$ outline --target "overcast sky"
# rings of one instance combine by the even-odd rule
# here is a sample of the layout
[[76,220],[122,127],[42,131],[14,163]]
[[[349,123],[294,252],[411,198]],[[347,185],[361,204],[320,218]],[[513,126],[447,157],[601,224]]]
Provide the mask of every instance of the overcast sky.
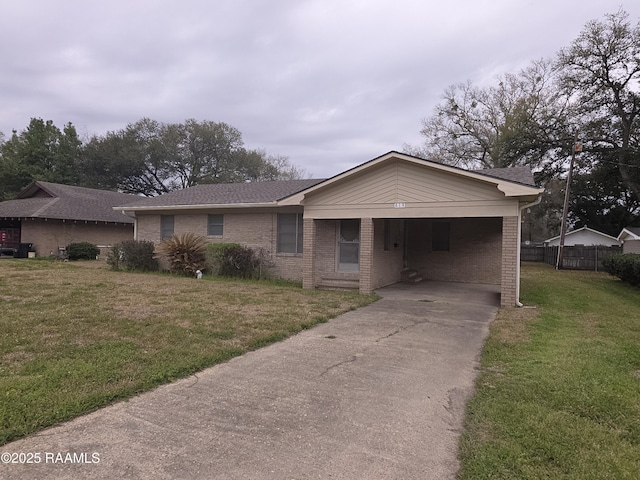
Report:
[[0,130],[7,138],[13,129],[24,130],[33,116],[53,121],[59,128],[71,121],[81,135],[104,134],[146,117],[163,122],[181,122],[190,118],[228,123],[241,131],[246,146],[285,156],[312,178],[328,177],[406,144],[419,145],[421,119],[430,115],[447,86],[469,80],[488,86],[497,75],[517,71],[535,59],[551,57],[577,37],[586,22],[624,8],[635,24],[640,17],[640,0],[249,0],[106,0],[0,0]]

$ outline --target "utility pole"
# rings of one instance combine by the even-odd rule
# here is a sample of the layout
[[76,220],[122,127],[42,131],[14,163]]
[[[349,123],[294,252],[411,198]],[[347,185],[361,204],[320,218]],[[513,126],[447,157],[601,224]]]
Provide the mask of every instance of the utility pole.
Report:
[[556,269],[563,269],[563,252],[567,226],[567,221],[571,186],[573,170],[576,153],[582,152],[582,144],[578,140],[578,135],[576,131],[573,146],[571,159],[567,178],[567,182],[565,190],[565,194],[561,227],[560,241],[556,265]]

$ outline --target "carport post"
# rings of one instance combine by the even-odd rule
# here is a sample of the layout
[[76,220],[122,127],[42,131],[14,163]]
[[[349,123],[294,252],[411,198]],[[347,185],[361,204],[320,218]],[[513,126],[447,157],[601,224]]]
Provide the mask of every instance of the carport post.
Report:
[[308,289],[313,289],[315,286],[315,252],[316,230],[316,221],[312,218],[303,218],[303,270],[302,274],[303,280],[303,288]]
[[360,279],[359,286],[360,293],[365,294],[371,293],[373,289],[372,277],[373,263],[374,226],[373,218],[362,218],[360,224],[360,240],[359,275]]
[[501,306],[515,306],[517,303],[517,283],[519,282],[518,253],[519,246],[518,244],[519,216],[511,216],[507,217],[503,217],[502,234],[502,261],[501,284]]

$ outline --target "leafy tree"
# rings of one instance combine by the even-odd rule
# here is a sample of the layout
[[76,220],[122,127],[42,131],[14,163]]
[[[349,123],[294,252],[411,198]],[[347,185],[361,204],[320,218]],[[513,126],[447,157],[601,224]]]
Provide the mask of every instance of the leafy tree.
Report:
[[[599,161],[592,160],[589,154],[582,158],[574,173],[570,206],[570,219],[575,229],[585,226],[598,230],[613,236],[617,236],[623,227],[636,224],[640,215],[640,202],[622,179],[620,172],[614,157],[609,161],[598,152]],[[640,181],[638,169],[634,169],[630,173],[634,181]]]
[[302,172],[289,165],[285,157],[270,157],[263,151],[245,149],[241,133],[229,124],[206,121],[201,122],[191,119],[181,124],[166,124],[144,118],[120,131],[90,139],[84,151],[85,182],[97,186],[101,182],[126,192],[153,196],[204,183],[224,183],[286,178],[295,178]]
[[79,179],[78,168],[82,143],[79,138],[74,126],[70,123],[66,124],[61,131],[51,120],[45,121],[39,118],[32,118],[28,127],[20,133],[14,130],[11,138],[0,145],[0,199],[13,198],[32,181],[39,180],[71,184],[77,183]]
[[604,21],[596,20],[589,22],[578,37],[569,47],[561,50],[557,60],[557,67],[560,72],[559,87],[565,96],[572,99],[572,111],[584,142],[585,151],[601,155],[592,157],[595,162],[612,161],[617,165],[619,176],[627,189],[633,194],[636,200],[640,200],[640,179],[632,172],[640,166],[640,70],[640,22],[635,26],[630,25],[627,12],[619,9],[618,13],[606,15]]

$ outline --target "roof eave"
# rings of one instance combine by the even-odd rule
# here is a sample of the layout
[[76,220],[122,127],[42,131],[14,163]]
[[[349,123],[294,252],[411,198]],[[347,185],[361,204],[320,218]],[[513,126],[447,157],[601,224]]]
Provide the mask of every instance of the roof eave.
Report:
[[631,231],[626,228],[623,228],[623,229],[620,233],[617,238],[618,241],[624,241],[628,239],[635,240],[640,240],[640,236]]
[[180,204],[156,206],[127,206],[113,207],[114,210],[125,212],[129,211],[131,212],[160,211],[183,210],[221,209],[238,208],[263,208],[277,206],[278,202],[247,203],[214,204],[212,204],[178,205]]

